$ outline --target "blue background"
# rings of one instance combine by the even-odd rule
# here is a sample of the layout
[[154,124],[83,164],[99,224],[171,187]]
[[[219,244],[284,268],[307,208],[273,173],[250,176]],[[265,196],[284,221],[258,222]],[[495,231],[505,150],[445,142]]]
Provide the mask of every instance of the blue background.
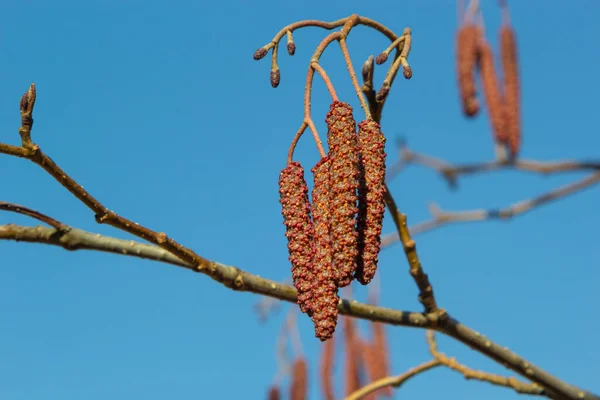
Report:
[[[388,137],[388,162],[396,161],[395,138],[405,136],[412,149],[457,162],[490,160],[494,153],[486,115],[469,122],[460,115],[455,76],[454,41],[457,8],[454,1],[367,2],[354,0],[289,2],[23,1],[0,4],[0,141],[18,144],[19,98],[33,80],[38,88],[33,138],[45,152],[110,209],[183,242],[203,256],[279,281],[290,277],[276,182],[290,141],[301,122],[304,80],[309,58],[325,32],[314,27],[296,32],[297,53],[291,58],[280,48],[281,86],[275,90],[269,86],[269,59],[253,61],[252,54],[286,24],[303,19],[335,20],[355,12],[383,22],[399,34],[406,25],[413,31],[412,80],[397,79],[387,104],[382,126]],[[275,341],[287,307],[262,325],[253,311],[256,295],[232,292],[203,276],[156,262],[83,251],[71,253],[44,245],[1,242],[0,247],[0,395],[3,399],[208,398],[262,398],[276,371]],[[439,303],[457,318],[568,382],[598,392],[600,323],[594,314],[599,300],[598,186],[510,221],[451,225],[416,237],[423,266],[430,275]],[[598,72],[599,2],[511,1],[512,21],[518,33],[522,80],[524,158],[547,160],[566,158],[588,159],[598,156],[600,115],[597,110]],[[398,203],[413,224],[428,218],[427,202],[434,201],[447,210],[502,207],[583,177],[582,172],[542,178],[528,173],[502,172],[461,179],[460,191],[452,192],[434,171],[412,166],[390,185]],[[25,160],[0,156],[1,199],[33,207],[75,227],[124,238],[129,236],[94,222],[93,214],[41,169]],[[395,398],[468,398],[509,399],[519,397],[509,389],[465,380],[453,371],[439,368],[413,380],[396,393]],[[381,254],[382,306],[419,311],[417,293],[400,246],[392,246]],[[429,358],[422,330],[389,328],[393,372],[399,373]],[[386,38],[362,26],[351,33],[349,45],[355,67],[387,46]],[[354,104],[358,121],[362,118],[338,48],[327,50],[322,63],[332,77],[341,98]],[[472,367],[500,373],[513,374],[451,339],[439,338],[440,349]],[[312,398],[319,398],[316,366],[320,347],[305,316],[299,320],[304,350],[311,363]],[[321,80],[316,79],[313,101],[314,120],[324,136],[324,117],[330,101]],[[500,15],[495,1],[482,1],[489,41],[496,47]],[[318,159],[311,137],[304,137],[296,154],[308,170]],[[37,224],[33,220],[1,212],[0,223]],[[394,231],[388,214],[383,231]],[[366,291],[359,287],[355,297],[364,301]],[[384,69],[376,69],[376,79],[380,84]]]

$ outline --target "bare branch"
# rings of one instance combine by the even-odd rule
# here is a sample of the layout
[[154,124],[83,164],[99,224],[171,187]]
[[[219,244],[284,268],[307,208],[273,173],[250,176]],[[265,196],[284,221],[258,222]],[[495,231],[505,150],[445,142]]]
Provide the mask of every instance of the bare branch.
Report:
[[345,400],[357,400],[361,399],[365,396],[378,390],[379,389],[390,386],[397,388],[413,377],[441,365],[439,360],[434,359],[421,364],[418,366],[410,369],[401,375],[383,378],[364,386],[358,390],[347,396]]
[[0,210],[3,210],[20,214],[28,216],[38,220],[45,223],[58,230],[64,230],[68,228],[65,224],[37,211],[24,206],[19,205],[7,202],[0,201]]
[[429,346],[430,353],[438,362],[451,369],[461,373],[467,380],[471,379],[483,381],[499,386],[509,387],[522,394],[537,395],[542,396],[546,395],[544,389],[536,383],[528,383],[520,381],[513,377],[506,377],[472,369],[460,363],[454,358],[448,358],[445,354],[438,351],[437,344],[435,338],[435,332],[427,329],[426,336]]
[[[441,210],[438,206],[434,204],[430,207],[430,211],[433,216],[430,220],[419,223],[410,227],[410,232],[415,235],[429,231],[451,223],[460,223],[492,220],[496,219],[507,220],[530,211],[535,208],[568,196],[586,189],[600,182],[600,172],[589,175],[576,182],[562,186],[553,190],[533,198],[517,202],[505,208],[485,210],[484,209],[452,212]],[[399,240],[399,236],[397,232],[382,236],[382,247],[390,246]]]

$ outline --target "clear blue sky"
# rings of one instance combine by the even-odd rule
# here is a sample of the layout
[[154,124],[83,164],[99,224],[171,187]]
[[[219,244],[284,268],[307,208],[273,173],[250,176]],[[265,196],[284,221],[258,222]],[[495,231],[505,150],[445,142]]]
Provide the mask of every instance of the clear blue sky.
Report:
[[[277,180],[290,141],[301,121],[304,78],[310,56],[325,32],[313,27],[296,33],[297,52],[293,58],[280,51],[281,85],[276,91],[269,86],[269,60],[253,61],[252,54],[286,24],[303,19],[334,20],[355,12],[380,21],[399,33],[408,25],[413,31],[412,80],[398,79],[386,106],[383,127],[388,136],[389,161],[395,161],[394,137],[405,136],[411,148],[453,161],[489,160],[493,155],[487,118],[465,121],[459,111],[454,62],[455,1],[370,2],[347,0],[291,2],[23,1],[0,4],[0,141],[18,144],[18,99],[33,80],[38,88],[33,138],[50,156],[110,209],[155,229],[165,231],[206,257],[279,281],[290,276],[277,193]],[[37,245],[0,242],[0,397],[4,399],[106,399],[263,398],[275,371],[274,344],[284,312],[261,326],[251,308],[257,296],[231,292],[203,276],[167,265],[107,254],[73,252]],[[441,304],[460,320],[571,383],[599,392],[600,324],[594,313],[599,300],[598,187],[510,221],[449,226],[417,237],[418,249]],[[523,91],[523,157],[543,160],[599,157],[597,94],[600,84],[598,47],[600,3],[591,0],[571,2],[533,0],[511,2],[512,20],[518,32]],[[502,207],[580,178],[582,173],[548,177],[506,172],[463,179],[459,191],[451,193],[441,178],[417,166],[406,171],[390,187],[412,223],[428,218],[427,203],[434,200],[447,210]],[[0,155],[2,199],[33,207],[76,227],[119,237],[129,237],[94,222],[93,214],[38,167],[23,160]],[[453,371],[438,369],[409,382],[394,398],[484,398],[492,400],[518,398],[510,390],[467,381]],[[416,290],[401,249],[397,245],[382,252],[383,306],[419,311]],[[390,328],[393,370],[398,373],[428,358],[423,331]],[[386,47],[385,39],[363,27],[352,33],[349,44],[355,65]],[[333,46],[322,60],[342,97],[359,109],[339,51]],[[505,370],[450,339],[440,339],[441,350],[473,367],[505,374]],[[315,364],[320,349],[307,317],[301,320],[304,349],[312,363],[313,398],[318,398]],[[313,102],[314,118],[322,132],[329,100],[321,82],[317,81]],[[494,1],[482,1],[490,40],[495,47],[499,14]],[[318,157],[308,135],[298,149],[298,156],[308,170]],[[16,215],[0,212],[0,223],[36,224]],[[389,214],[383,230],[393,231]]]

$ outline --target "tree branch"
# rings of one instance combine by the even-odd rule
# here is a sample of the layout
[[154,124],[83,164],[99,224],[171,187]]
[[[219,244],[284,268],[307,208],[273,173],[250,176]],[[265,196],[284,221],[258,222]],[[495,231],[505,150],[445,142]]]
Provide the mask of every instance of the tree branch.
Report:
[[[212,261],[208,270],[199,270],[190,263],[183,261],[160,247],[129,240],[124,240],[100,235],[73,228],[63,231],[42,226],[28,227],[10,224],[0,226],[0,240],[10,240],[55,245],[71,251],[78,250],[94,250],[158,261],[178,266],[208,275],[225,286],[237,291],[246,291],[275,298],[296,304],[296,289],[292,286],[286,285],[248,273],[237,268]],[[352,300],[342,299],[338,305],[338,310],[342,314],[362,319],[406,327],[432,329],[457,339],[477,351],[493,359],[545,388],[553,398],[600,400],[600,397],[572,386],[547,373],[511,351],[494,343],[469,327],[463,325],[446,313],[441,316],[437,313],[426,314],[422,313],[401,311],[365,304]]]

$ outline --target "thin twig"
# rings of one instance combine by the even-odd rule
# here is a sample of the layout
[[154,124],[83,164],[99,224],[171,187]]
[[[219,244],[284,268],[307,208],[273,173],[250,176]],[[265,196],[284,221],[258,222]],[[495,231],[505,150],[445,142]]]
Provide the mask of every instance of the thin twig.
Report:
[[375,381],[361,388],[345,398],[345,400],[357,400],[361,399],[365,396],[378,390],[379,389],[390,386],[397,388],[399,387],[411,378],[415,377],[417,375],[439,366],[442,365],[440,361],[434,359],[421,364],[418,366],[410,369],[401,375],[390,377],[386,377]]
[[546,395],[544,388],[535,383],[529,383],[520,381],[513,377],[506,377],[472,369],[458,362],[455,358],[451,358],[438,351],[437,344],[435,338],[435,332],[431,330],[427,330],[426,335],[427,341],[429,345],[429,349],[431,354],[438,362],[451,369],[461,373],[467,380],[472,379],[487,382],[494,385],[508,387],[513,389],[517,392],[523,394],[535,395],[542,396]]
[[0,201],[0,210],[12,212],[28,216],[40,221],[58,230],[64,230],[68,229],[67,225],[55,219],[30,208],[12,203]]
[[[451,212],[441,210],[437,205],[433,204],[430,207],[430,212],[433,216],[430,220],[418,223],[410,227],[410,233],[415,234],[424,233],[448,224],[494,220],[508,220],[531,211],[536,208],[571,195],[582,191],[600,182],[600,172],[589,175],[578,181],[557,188],[533,198],[517,202],[505,208],[487,210],[483,209]],[[399,239],[399,233],[395,232],[384,236],[383,235],[381,244],[382,248],[396,243]]]

